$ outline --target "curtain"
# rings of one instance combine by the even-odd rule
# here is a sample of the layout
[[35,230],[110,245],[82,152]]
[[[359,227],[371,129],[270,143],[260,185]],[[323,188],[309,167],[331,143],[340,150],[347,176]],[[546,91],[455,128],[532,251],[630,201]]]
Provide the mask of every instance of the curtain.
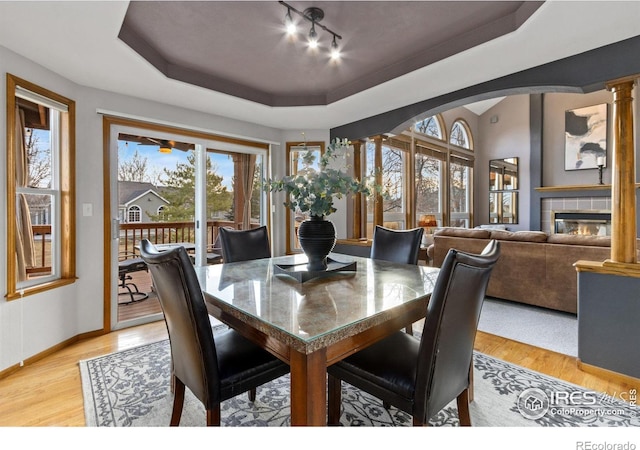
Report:
[[242,219],[243,217],[242,229],[246,230],[250,229],[251,217],[251,199],[253,191],[253,186],[255,169],[256,155],[250,154],[239,154],[239,161],[240,167],[239,174],[240,178],[239,182],[242,188],[243,198],[243,210]]
[[[35,246],[33,236],[29,207],[25,195],[20,193],[16,195],[16,237],[17,281],[24,281],[27,279],[26,268],[35,265]],[[16,187],[27,187],[28,183],[28,159],[24,136],[24,114],[16,105],[15,136],[15,158],[16,162],[15,175],[15,179]]]

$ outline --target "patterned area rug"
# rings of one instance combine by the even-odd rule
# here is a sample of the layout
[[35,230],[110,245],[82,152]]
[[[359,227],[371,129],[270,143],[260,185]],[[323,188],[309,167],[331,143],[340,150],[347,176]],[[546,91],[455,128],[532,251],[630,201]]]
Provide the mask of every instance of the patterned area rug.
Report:
[[[470,406],[473,426],[527,426],[560,427],[590,426],[597,427],[626,426],[640,426],[640,409],[619,399],[585,389],[505,362],[477,352],[474,357],[475,399]],[[80,362],[87,426],[122,427],[168,426],[173,401],[169,386],[170,372],[170,356],[168,340],[155,343]],[[250,403],[245,393],[222,403],[222,426],[289,426],[289,375],[258,388],[256,402]],[[343,382],[343,411],[341,419],[342,426],[411,426],[410,416],[394,408],[387,411],[379,400]],[[205,426],[205,416],[201,403],[188,390],[180,426]],[[430,423],[435,426],[459,426],[455,400],[436,416]]]

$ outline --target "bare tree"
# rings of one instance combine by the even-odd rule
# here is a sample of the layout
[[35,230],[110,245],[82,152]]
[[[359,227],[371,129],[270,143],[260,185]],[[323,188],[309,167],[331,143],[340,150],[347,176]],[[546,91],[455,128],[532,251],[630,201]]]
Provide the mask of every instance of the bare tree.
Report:
[[151,175],[149,173],[148,162],[148,158],[142,155],[141,156],[137,149],[129,159],[120,159],[118,167],[118,180],[121,181],[148,182],[153,182]]
[[45,148],[40,142],[39,138],[32,128],[27,128],[25,135],[25,146],[27,154],[28,164],[28,186],[33,187],[46,188],[50,186],[51,182],[51,152],[50,148]]

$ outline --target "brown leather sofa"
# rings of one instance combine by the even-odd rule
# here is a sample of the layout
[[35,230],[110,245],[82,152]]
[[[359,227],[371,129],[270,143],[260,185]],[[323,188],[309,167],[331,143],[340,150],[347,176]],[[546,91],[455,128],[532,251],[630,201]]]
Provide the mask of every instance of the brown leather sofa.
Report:
[[577,272],[573,265],[577,260],[603,261],[610,258],[610,238],[598,236],[582,236],[559,234],[548,235],[538,231],[521,231],[517,232],[483,229],[443,228],[434,232],[434,242],[428,250],[429,258],[434,266],[439,267],[449,249],[454,248],[467,252],[480,253],[491,239],[501,240],[501,256],[492,273],[487,292],[488,296],[577,314]]

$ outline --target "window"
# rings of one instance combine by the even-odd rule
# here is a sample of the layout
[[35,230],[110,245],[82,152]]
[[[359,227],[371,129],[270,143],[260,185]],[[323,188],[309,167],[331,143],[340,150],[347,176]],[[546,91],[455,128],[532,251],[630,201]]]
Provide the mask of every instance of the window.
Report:
[[453,149],[450,156],[449,187],[449,211],[450,217],[449,222],[449,226],[468,227],[471,225],[471,192],[470,179],[472,174],[473,160],[469,152],[465,152],[464,150],[473,150],[472,146],[471,135],[468,125],[461,119],[457,119],[452,126],[450,136],[450,143],[462,149],[460,151]]
[[462,148],[468,149],[472,149],[471,143],[469,138],[470,134],[468,127],[465,122],[461,120],[456,120],[452,126],[450,136],[450,143]]
[[432,116],[424,119],[416,123],[414,127],[415,131],[441,140],[443,139],[441,120],[440,116]]
[[429,233],[437,226],[472,227],[473,183],[473,170],[474,160],[472,135],[466,122],[461,119],[455,120],[451,127],[451,143],[442,138],[447,134],[441,115],[434,115],[418,121],[415,125],[396,136],[375,136],[366,142],[360,173],[363,177],[374,172],[378,184],[382,185],[384,197],[368,197],[362,210],[367,214],[354,213],[354,217],[358,217],[360,226],[354,228],[354,236],[360,231],[371,239],[374,225],[378,224],[392,228],[406,229],[422,225]]
[[127,222],[132,223],[141,222],[141,209],[138,205],[133,205],[129,207],[128,214],[128,218]]
[[[382,213],[377,213],[378,219],[376,217],[375,202],[373,198],[367,199],[367,223],[366,230],[368,238],[372,238],[374,225],[378,224],[393,229],[407,229],[406,219],[407,203],[406,185],[407,163],[406,143],[387,138],[377,138],[366,143],[365,158],[365,173],[370,174],[380,173],[377,182],[381,184],[385,196],[382,199]],[[376,148],[378,144],[377,140],[381,140],[379,162],[376,162]]]
[[452,158],[450,166],[450,216],[449,225],[456,227],[468,227],[471,225],[470,218],[470,208],[471,190],[469,181],[471,168],[469,166],[467,161],[459,158]]
[[[315,154],[314,169],[319,170],[318,164],[320,160],[320,156],[324,153],[324,142],[287,142],[286,154],[287,152],[286,175],[293,175],[303,168],[302,155],[308,151],[310,151]],[[309,218],[308,214],[298,210],[295,214],[287,207],[286,212],[287,225],[286,232],[287,236],[286,249],[286,254],[302,251],[297,237],[297,231],[300,223]]]
[[7,298],[12,299],[72,283],[75,279],[75,189],[73,183],[74,178],[75,124],[75,102],[15,76],[7,74],[7,136],[7,167],[16,169],[7,171],[7,249]]
[[421,222],[420,218],[424,217],[423,222],[427,221],[429,222],[426,226],[433,227],[437,225],[432,223],[431,215],[437,220],[439,219],[442,224],[441,208],[442,200],[442,157],[435,157],[436,154],[431,152],[427,153],[427,149],[418,146],[415,157],[415,187],[416,205],[415,209],[416,219],[416,223]]

